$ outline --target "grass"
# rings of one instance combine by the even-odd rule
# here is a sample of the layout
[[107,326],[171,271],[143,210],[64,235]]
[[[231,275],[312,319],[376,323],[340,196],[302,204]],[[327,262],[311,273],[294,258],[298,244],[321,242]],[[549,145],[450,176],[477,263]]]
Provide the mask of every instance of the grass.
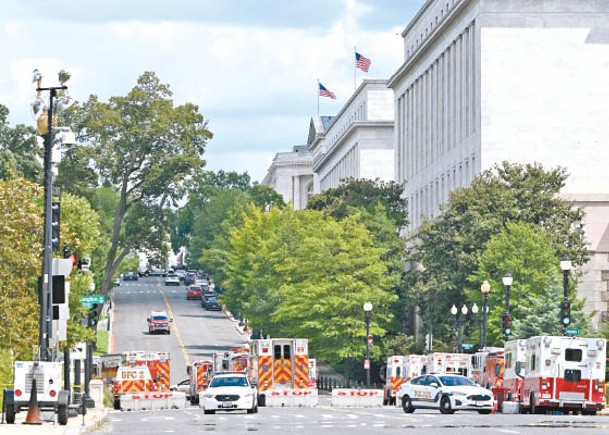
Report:
[[98,328],[97,333],[96,345],[97,347],[95,351],[94,350],[94,355],[103,355],[108,353],[109,339],[109,332],[106,330],[99,330]]

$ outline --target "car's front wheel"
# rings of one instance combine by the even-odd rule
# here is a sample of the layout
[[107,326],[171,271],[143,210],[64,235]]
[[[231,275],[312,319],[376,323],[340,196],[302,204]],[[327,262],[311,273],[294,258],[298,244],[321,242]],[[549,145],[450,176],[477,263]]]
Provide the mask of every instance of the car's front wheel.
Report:
[[411,399],[408,395],[404,395],[402,398],[402,408],[405,413],[413,413],[415,409],[412,405],[412,403]]
[[492,410],[479,410],[479,412],[478,410],[479,414],[491,414]]
[[204,409],[204,414],[215,414],[215,410],[210,410]]
[[452,408],[452,405],[449,397],[447,396],[443,396],[440,401],[440,412],[443,414],[452,414],[455,412]]

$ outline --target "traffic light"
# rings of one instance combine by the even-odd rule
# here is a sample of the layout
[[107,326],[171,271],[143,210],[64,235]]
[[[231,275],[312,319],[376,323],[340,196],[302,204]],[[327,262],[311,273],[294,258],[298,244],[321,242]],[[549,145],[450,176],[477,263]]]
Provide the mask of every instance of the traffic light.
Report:
[[98,314],[97,310],[98,304],[93,304],[87,314],[87,326],[93,328],[95,328],[97,324],[98,320]]
[[566,326],[570,324],[570,302],[567,300],[563,300],[561,303],[560,308],[561,325]]
[[502,321],[502,328],[503,334],[508,337],[511,333],[511,317],[509,313],[505,313],[503,316]]
[[51,213],[51,237],[52,251],[58,253],[60,244],[60,202],[52,202]]

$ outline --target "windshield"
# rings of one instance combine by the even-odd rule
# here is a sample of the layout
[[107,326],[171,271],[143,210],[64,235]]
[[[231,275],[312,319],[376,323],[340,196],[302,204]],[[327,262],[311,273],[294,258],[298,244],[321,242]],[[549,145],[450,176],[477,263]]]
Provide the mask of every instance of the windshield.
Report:
[[238,386],[240,387],[249,385],[245,377],[220,377],[212,379],[211,384],[210,382],[210,387],[229,387]]
[[157,321],[167,321],[168,319],[168,317],[160,315],[158,316],[154,316],[153,315],[152,320]]
[[476,384],[472,381],[467,378],[463,377],[453,376],[439,376],[439,378],[441,382],[444,386],[475,386]]

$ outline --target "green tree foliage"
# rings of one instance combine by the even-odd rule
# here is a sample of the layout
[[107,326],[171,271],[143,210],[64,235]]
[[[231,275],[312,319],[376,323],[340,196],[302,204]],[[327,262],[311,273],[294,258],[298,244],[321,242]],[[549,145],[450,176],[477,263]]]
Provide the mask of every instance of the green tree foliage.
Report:
[[39,318],[37,287],[37,277],[40,276],[42,244],[42,230],[43,226],[41,201],[42,193],[40,187],[22,178],[13,178],[0,181],[0,207],[2,211],[0,222],[0,271],[0,322],[0,349],[12,349],[17,359],[22,358],[32,358],[32,348],[38,344]]
[[25,178],[34,182],[41,181],[42,175],[42,168],[41,161],[43,149],[37,142],[36,133],[34,128],[20,124],[13,128],[9,127],[8,120],[9,110],[4,106],[0,104],[0,179],[4,179],[11,178],[13,175]]
[[87,160],[103,186],[111,187],[118,192],[118,200],[114,211],[101,293],[106,294],[111,285],[112,279],[123,259],[136,249],[164,250],[166,227],[163,211],[168,207],[177,205],[188,187],[188,180],[201,171],[205,163],[202,158],[206,143],[212,136],[202,115],[198,113],[198,106],[189,103],[174,107],[169,86],[161,83],[154,73],[146,72],[139,78],[136,86],[124,97],[113,97],[106,103],[100,102],[96,96],[92,96],[84,104],[75,104],[65,117],[83,145],[74,149],[86,153]]
[[[506,290],[502,282],[502,278],[506,272],[510,272],[514,281],[510,289],[510,311],[513,322],[513,331],[512,338],[522,338],[543,334],[562,334],[562,328],[559,321],[559,305],[563,298],[563,288],[561,274],[552,245],[552,236],[540,226],[522,222],[508,222],[500,233],[491,237],[480,257],[477,271],[468,279],[473,286],[487,279],[491,285],[488,301],[489,306],[487,343],[497,345],[502,344],[502,335],[500,326],[501,318],[505,310]],[[579,319],[578,324],[586,331],[589,326],[589,321],[580,311],[583,304],[575,299],[574,291],[571,290],[572,316]],[[470,303],[482,304],[482,296],[479,290],[468,290],[467,295]],[[576,287],[576,277],[572,276],[571,289]]]
[[266,213],[256,209],[246,216],[242,226],[232,230],[230,240],[231,248],[225,260],[224,301],[232,311],[242,313],[250,322],[255,331],[260,327],[264,334],[309,337],[312,351],[319,357],[332,362],[362,356],[365,349],[361,342],[366,333],[362,305],[369,300],[374,305],[371,333],[382,338],[392,317],[389,307],[395,298],[389,291],[399,277],[388,273],[388,264],[383,260],[384,250],[374,246],[371,235],[356,214],[339,221],[315,211],[282,211],[275,208]]
[[[429,310],[429,318],[435,319],[439,328],[434,327],[434,334],[447,334],[452,327],[449,311],[452,304],[463,305],[467,291],[479,292],[481,282],[472,283],[470,277],[478,268],[479,258],[491,237],[501,232],[509,222],[521,222],[531,224],[545,230],[550,236],[549,240],[555,263],[565,254],[569,255],[574,265],[582,265],[587,259],[587,252],[576,226],[581,223],[583,213],[581,209],[573,208],[571,202],[560,198],[558,194],[564,185],[567,175],[564,169],[545,170],[540,164],[518,165],[505,162],[483,172],[469,187],[453,191],[438,217],[423,224],[418,234],[418,244],[411,258],[423,265],[424,269],[410,275],[409,287],[412,300],[418,299],[417,303]],[[490,276],[483,278],[488,279],[495,276],[498,283],[506,270],[497,270],[495,275],[489,269]]]

